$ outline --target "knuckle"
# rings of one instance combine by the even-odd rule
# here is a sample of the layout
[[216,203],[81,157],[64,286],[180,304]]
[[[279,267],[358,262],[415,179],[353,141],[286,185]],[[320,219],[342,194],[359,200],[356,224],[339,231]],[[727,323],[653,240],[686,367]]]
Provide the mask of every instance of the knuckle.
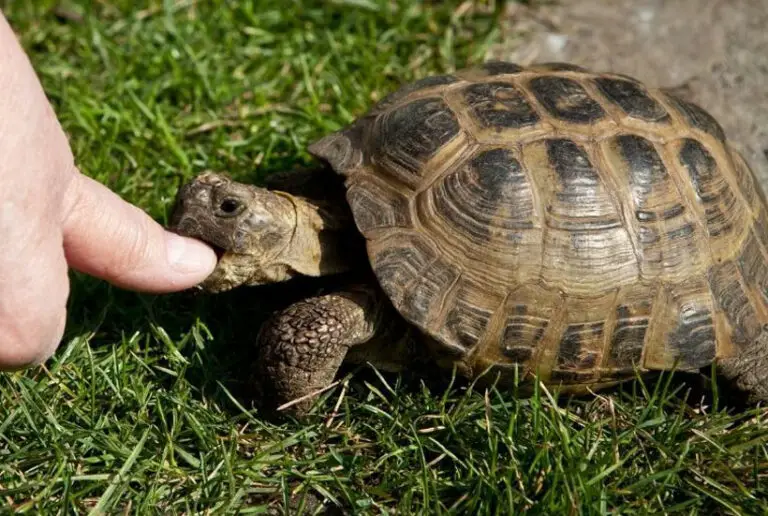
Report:
[[78,215],[83,205],[87,203],[87,197],[83,195],[83,177],[75,168],[71,173],[67,175],[65,186],[61,190],[61,219],[62,225],[66,225],[68,220]]

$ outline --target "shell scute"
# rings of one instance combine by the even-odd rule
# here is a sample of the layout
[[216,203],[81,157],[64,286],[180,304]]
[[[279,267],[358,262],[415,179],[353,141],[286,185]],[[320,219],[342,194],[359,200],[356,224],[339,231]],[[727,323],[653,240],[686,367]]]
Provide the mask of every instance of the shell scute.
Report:
[[441,97],[428,97],[409,102],[384,113],[377,120],[376,135],[372,143],[372,156],[381,171],[406,184],[413,186],[417,185],[423,176],[426,164],[445,144],[459,136],[462,131],[457,118]]
[[636,82],[621,78],[607,77],[600,77],[593,80],[599,91],[615,104],[629,117],[636,118],[648,122],[667,124],[671,123],[671,118],[662,104],[649,95],[641,85]]
[[605,117],[606,113],[599,103],[591,96],[580,83],[573,79],[547,75],[530,80],[529,86],[531,90],[550,116],[570,123],[585,124],[592,123]]
[[540,121],[540,117],[519,88],[507,82],[482,82],[468,85],[461,90],[461,94],[471,114],[478,122],[479,126],[500,131],[507,129],[517,129],[535,125]]

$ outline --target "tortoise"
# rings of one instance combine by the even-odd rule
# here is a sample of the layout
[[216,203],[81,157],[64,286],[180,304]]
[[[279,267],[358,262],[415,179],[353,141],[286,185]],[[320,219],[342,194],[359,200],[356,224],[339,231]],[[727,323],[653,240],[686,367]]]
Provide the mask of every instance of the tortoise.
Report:
[[[213,245],[221,255],[216,270],[199,287],[214,293],[240,286],[281,282],[296,277],[336,275],[338,288],[300,300],[270,316],[259,332],[255,370],[264,397],[277,405],[300,399],[292,408],[298,414],[310,407],[307,398],[332,382],[342,362],[369,362],[385,371],[398,371],[423,358],[442,368],[454,368],[467,378],[492,377],[499,381],[539,381],[568,393],[584,393],[653,371],[696,371],[715,362],[720,373],[755,403],[768,398],[768,205],[751,169],[713,117],[698,105],[624,75],[596,72],[568,63],[547,63],[523,67],[510,62],[492,61],[453,73],[428,77],[400,87],[348,126],[311,144],[308,150],[320,163],[315,172],[284,173],[276,188],[237,183],[224,174],[205,172],[180,189],[170,228]],[[315,192],[336,184],[339,195]]]

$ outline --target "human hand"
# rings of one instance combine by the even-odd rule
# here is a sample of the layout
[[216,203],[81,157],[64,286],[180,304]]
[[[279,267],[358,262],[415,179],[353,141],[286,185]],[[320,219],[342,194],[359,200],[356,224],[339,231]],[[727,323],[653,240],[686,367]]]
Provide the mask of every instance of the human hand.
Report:
[[0,239],[3,251],[0,255],[0,369],[13,369],[42,362],[53,354],[63,334],[66,316],[66,301],[69,293],[68,266],[125,288],[157,293],[182,290],[201,282],[215,267],[215,253],[203,243],[167,232],[141,210],[129,204],[99,183],[81,174],[76,167],[67,139],[28,60],[6,20],[0,12],[0,169]]

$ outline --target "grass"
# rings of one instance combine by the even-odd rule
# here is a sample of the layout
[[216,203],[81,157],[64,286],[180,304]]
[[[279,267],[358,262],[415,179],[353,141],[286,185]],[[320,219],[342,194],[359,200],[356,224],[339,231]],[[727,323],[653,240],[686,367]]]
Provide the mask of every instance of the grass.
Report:
[[[0,508],[31,514],[137,513],[297,513],[320,500],[349,514],[491,514],[528,512],[532,514],[765,514],[768,510],[768,412],[758,408],[728,410],[717,393],[700,404],[689,379],[669,374],[651,383],[634,382],[611,392],[580,400],[559,400],[542,389],[529,399],[464,384],[426,380],[415,374],[381,376],[368,369],[350,372],[318,401],[317,413],[306,422],[266,420],[248,399],[247,359],[255,330],[266,313],[308,287],[301,285],[232,293],[213,299],[189,295],[147,296],[122,291],[74,273],[68,330],[58,354],[43,368],[0,376]],[[27,49],[67,131],[81,169],[164,222],[178,183],[205,169],[225,170],[241,180],[258,181],[267,173],[308,161],[306,143],[347,123],[401,82],[479,61],[497,44],[512,45],[499,6],[478,2],[411,2],[407,0],[338,0],[329,2],[215,1],[86,2],[0,2]]]

